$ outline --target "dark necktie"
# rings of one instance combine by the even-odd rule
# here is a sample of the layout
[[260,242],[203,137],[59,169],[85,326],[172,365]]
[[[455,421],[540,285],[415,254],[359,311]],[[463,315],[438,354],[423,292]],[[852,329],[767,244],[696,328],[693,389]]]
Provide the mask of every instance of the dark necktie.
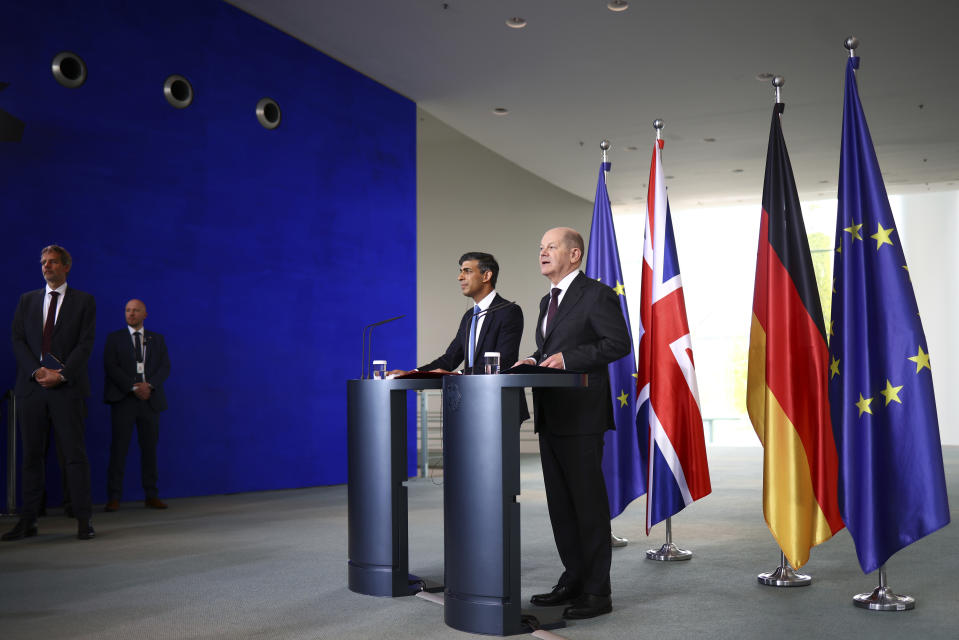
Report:
[[[141,339],[141,333],[138,331],[134,333],[136,357],[138,363],[143,362],[143,355]],[[139,374],[135,375],[138,382],[142,382],[144,379],[144,374]]]
[[551,297],[547,313],[546,324],[544,330],[544,335],[551,326],[553,319],[558,308],[558,299],[562,290],[559,288],[551,288]]
[[478,305],[474,305],[473,315],[472,317],[469,335],[468,367],[471,368],[474,366],[475,349],[476,339],[476,328],[477,328],[479,313],[482,311]]
[[54,329],[59,292],[55,291],[50,292],[51,299],[43,331],[41,351],[43,355],[50,353],[52,334]]

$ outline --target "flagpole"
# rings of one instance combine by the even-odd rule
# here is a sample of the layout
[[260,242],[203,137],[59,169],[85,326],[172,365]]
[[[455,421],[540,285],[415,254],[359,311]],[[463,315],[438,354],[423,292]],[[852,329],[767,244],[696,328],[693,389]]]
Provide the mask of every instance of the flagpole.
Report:
[[[662,561],[679,561],[690,560],[692,557],[692,552],[688,550],[677,547],[672,541],[671,520],[671,515],[665,519],[666,533],[665,543],[658,549],[650,549],[646,551],[646,558],[651,560]],[[665,126],[664,120],[658,118],[653,121],[653,126],[656,132],[656,136],[657,144],[662,138],[662,130]]]
[[[602,151],[603,179],[604,184],[606,184],[607,176],[608,172],[604,169],[608,162],[608,151],[611,147],[611,142],[607,139],[603,139],[599,145]],[[616,548],[624,547],[628,545],[628,539],[618,536],[610,530],[610,543],[611,547]]]
[[[772,571],[761,573],[757,576],[757,581],[761,584],[769,586],[786,587],[807,586],[811,584],[811,576],[796,572],[787,561],[785,554],[781,549],[780,565]],[[784,77],[777,75],[772,79],[771,83],[774,88],[774,104],[781,104],[781,89],[784,84]]]
[[[861,593],[854,596],[853,601],[856,607],[874,611],[902,611],[915,609],[915,598],[907,595],[898,595],[888,587],[885,564],[879,566],[878,575],[879,585],[871,592]],[[844,46],[849,52],[849,58],[856,58],[855,51],[861,42],[854,36],[850,36],[844,40]]]

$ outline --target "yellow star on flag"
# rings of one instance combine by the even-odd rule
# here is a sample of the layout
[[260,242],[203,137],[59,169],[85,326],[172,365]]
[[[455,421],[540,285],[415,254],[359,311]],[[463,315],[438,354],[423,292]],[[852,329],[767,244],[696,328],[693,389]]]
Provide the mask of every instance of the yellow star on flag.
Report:
[[629,397],[626,393],[626,392],[621,390],[621,394],[616,398],[621,402],[621,407],[625,407],[628,403]]
[[918,348],[918,353],[914,356],[907,358],[907,359],[916,363],[916,373],[919,373],[923,367],[931,369],[929,362],[929,354],[924,352],[920,345]]
[[901,404],[902,403],[898,395],[899,392],[904,386],[892,386],[889,380],[887,379],[886,389],[879,391],[886,398],[885,405],[886,407],[891,401],[895,401]]
[[840,237],[839,243],[836,249],[837,254],[838,253],[842,253],[842,240]]
[[877,252],[882,244],[886,244],[893,246],[892,242],[889,238],[890,234],[894,231],[894,228],[884,229],[882,225],[878,223],[878,232],[870,236],[877,241]]
[[624,295],[624,285],[617,280],[617,284],[616,285],[613,289],[617,294],[618,295]]
[[837,375],[840,375],[839,368],[839,364],[840,360],[837,358],[832,358],[830,365],[830,379]]
[[853,225],[844,229],[844,231],[851,233],[852,238],[851,242],[854,242],[858,238],[861,242],[863,239],[860,233],[860,231],[863,225],[861,224],[853,224]]
[[859,400],[855,405],[859,410],[859,417],[861,417],[863,413],[873,414],[869,406],[873,399],[874,398],[864,398],[860,392],[859,396]]
[[829,322],[828,332],[828,336],[833,336],[834,332],[833,328],[834,322],[835,321],[831,320]]

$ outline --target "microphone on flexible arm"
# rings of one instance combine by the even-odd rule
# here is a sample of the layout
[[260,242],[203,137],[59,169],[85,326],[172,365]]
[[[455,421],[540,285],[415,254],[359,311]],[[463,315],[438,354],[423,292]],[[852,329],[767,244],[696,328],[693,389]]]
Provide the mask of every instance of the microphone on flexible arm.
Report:
[[490,306],[486,310],[482,310],[478,312],[474,312],[471,317],[476,317],[483,316],[491,312],[496,311],[509,306],[518,304],[514,301],[505,301],[505,302]]
[[[405,315],[402,315],[379,321],[366,326],[363,330],[362,343],[362,358],[361,379],[366,379],[372,377],[368,375],[370,365],[367,361],[368,357],[372,357],[372,342],[373,328],[405,317]],[[367,356],[367,340],[368,342],[369,354]]]

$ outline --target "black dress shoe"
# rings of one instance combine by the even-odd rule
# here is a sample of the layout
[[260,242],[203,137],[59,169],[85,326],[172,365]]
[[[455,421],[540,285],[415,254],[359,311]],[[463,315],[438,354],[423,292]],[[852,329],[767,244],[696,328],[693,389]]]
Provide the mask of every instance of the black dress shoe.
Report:
[[568,603],[573,601],[580,596],[580,592],[571,589],[565,585],[556,585],[550,593],[532,595],[531,600],[531,604],[538,606],[555,606]]
[[38,527],[35,519],[29,520],[25,518],[20,518],[16,525],[9,531],[0,536],[3,541],[13,541],[38,535]]
[[583,594],[580,598],[575,601],[571,606],[566,608],[563,613],[563,618],[568,619],[586,619],[609,613],[612,611],[611,597],[607,595],[605,596],[590,594]]
[[88,520],[78,520],[78,529],[77,538],[81,540],[87,540],[95,538],[95,532],[91,522]]

